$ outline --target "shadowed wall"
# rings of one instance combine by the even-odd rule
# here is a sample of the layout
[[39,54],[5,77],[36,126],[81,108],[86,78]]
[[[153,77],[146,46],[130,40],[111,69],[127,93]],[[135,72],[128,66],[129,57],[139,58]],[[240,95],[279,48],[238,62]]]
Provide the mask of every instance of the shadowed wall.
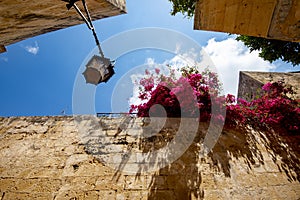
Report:
[[[84,23],[74,9],[67,10],[66,3],[60,0],[41,0],[37,1],[23,0],[17,0],[13,1],[9,0],[0,1],[0,53],[5,51],[5,46],[15,43],[22,40],[46,33],[75,25]],[[125,0],[90,0],[86,1],[93,20],[104,18],[121,14],[125,12]],[[83,10],[81,2],[77,2],[77,5]]]
[[[300,199],[300,187],[299,136],[279,131],[256,131],[246,128],[237,130],[225,129],[211,153],[205,157],[200,155],[200,146],[207,129],[207,124],[201,124],[193,143],[176,161],[157,171],[143,174],[138,173],[134,174],[113,170],[108,163],[98,160],[100,153],[117,153],[126,149],[133,153],[139,151],[147,152],[151,149],[158,149],[165,145],[176,132],[178,127],[178,120],[170,119],[169,123],[157,134],[140,142],[132,136],[143,129],[140,128],[145,125],[142,119],[130,117],[109,118],[101,117],[93,126],[99,126],[105,137],[112,141],[114,151],[109,150],[107,145],[91,143],[91,138],[82,137],[73,117],[12,117],[8,118],[0,118],[0,196],[2,200],[11,199],[112,199],[250,199]],[[130,164],[125,158],[121,161],[120,166]],[[86,120],[84,124],[86,125],[90,122]],[[93,139],[98,138],[93,134]]]

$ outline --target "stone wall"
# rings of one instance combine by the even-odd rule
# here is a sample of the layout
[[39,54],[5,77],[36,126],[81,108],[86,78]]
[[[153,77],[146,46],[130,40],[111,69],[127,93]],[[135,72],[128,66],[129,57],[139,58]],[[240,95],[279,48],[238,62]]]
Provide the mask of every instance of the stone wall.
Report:
[[261,94],[262,90],[262,86],[268,82],[283,81],[289,86],[293,86],[292,87],[295,93],[292,98],[299,99],[300,99],[300,72],[289,73],[271,72],[257,72],[241,71],[239,75],[238,97],[238,98],[242,98],[249,101],[254,99],[259,95]]
[[[22,40],[46,33],[75,25],[84,23],[80,16],[76,12],[74,9],[67,10],[65,2],[58,0],[40,0],[36,1],[24,0],[17,0],[13,1],[9,0],[2,0],[0,3],[0,53],[5,51],[5,46],[15,43]],[[91,16],[93,20],[114,16],[125,12],[125,0],[88,0],[87,3]],[[78,7],[83,10],[82,2],[77,2]]]
[[300,31],[299,27],[300,23],[300,0],[263,0],[265,1],[257,0],[223,0],[217,1],[199,0],[196,6],[194,24],[194,28],[200,30],[218,31],[223,32],[261,37],[298,42],[300,41]]
[[[281,132],[224,129],[212,152],[205,156],[201,152],[201,145],[207,129],[207,124],[200,124],[197,134],[191,145],[177,160],[158,170],[149,172],[139,172],[134,169],[130,172],[123,167],[135,163],[126,159],[107,162],[106,157],[126,151],[132,155],[141,152],[147,153],[164,147],[177,132],[180,119],[169,119],[161,131],[145,140],[135,136],[141,134],[151,121],[144,119],[129,117],[109,118],[105,117],[93,119],[84,118],[78,122],[77,118],[64,116],[51,117],[20,117],[0,118],[0,200],[21,199],[141,199],[283,199],[300,199],[300,187],[299,136],[292,136],[287,133]],[[111,143],[107,144],[100,143],[101,139],[106,138]],[[142,169],[147,163],[137,165]],[[113,169],[118,164],[119,170]],[[153,130],[145,131],[152,134]],[[178,148],[182,144],[178,142]]]

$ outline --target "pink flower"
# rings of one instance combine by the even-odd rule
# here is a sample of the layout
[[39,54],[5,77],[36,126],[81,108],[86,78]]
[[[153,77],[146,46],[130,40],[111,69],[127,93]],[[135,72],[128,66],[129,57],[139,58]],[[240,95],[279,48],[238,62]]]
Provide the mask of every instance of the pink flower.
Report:
[[270,91],[272,85],[273,84],[269,82],[267,83],[264,85],[263,85],[262,89],[265,91]]
[[143,100],[147,99],[147,94],[143,93],[139,95],[139,97],[142,101]]
[[229,103],[234,103],[235,101],[235,96],[230,94],[229,93],[226,97],[226,102]]
[[145,86],[144,85],[145,91],[151,91],[154,86],[154,85],[155,84],[151,83],[149,84]]
[[159,68],[155,68],[156,75],[157,74],[161,73],[160,72],[160,69]]
[[[223,120],[221,115],[212,116],[211,109],[212,105],[219,110],[223,105],[227,105],[226,124],[232,127],[236,125],[248,123],[253,126],[267,125],[268,126],[279,125],[289,130],[299,130],[300,112],[300,100],[291,99],[287,94],[293,94],[292,89],[285,86],[284,81],[265,84],[262,89],[267,92],[263,94],[256,99],[249,102],[243,99],[238,99],[235,105],[236,98],[232,95],[222,96],[218,95],[220,84],[215,73],[207,71],[200,75],[196,70],[183,70],[183,76],[177,79],[172,72],[170,76],[161,75],[157,80],[152,76],[140,80],[140,99],[144,100],[148,99],[148,102],[137,106],[132,104],[130,111],[138,110],[138,116],[145,117],[149,116],[149,110],[152,105],[157,104],[164,106],[169,117],[180,116],[180,112],[185,116],[193,116],[196,114],[195,109],[199,109],[200,113],[200,121],[208,121],[212,118],[216,120]],[[155,69],[155,73],[159,74],[159,69]],[[154,83],[160,83],[154,89]],[[147,70],[144,72],[148,75],[151,73]]]

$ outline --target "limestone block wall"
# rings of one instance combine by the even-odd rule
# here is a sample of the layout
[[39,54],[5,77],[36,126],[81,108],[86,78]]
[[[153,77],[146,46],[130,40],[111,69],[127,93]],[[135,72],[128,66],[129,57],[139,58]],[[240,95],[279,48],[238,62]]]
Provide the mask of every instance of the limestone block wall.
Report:
[[[264,84],[264,83],[259,81],[255,79],[250,75],[246,73],[242,72],[240,72],[239,77],[238,96],[238,98],[242,98],[248,101],[250,101],[256,98],[256,96],[260,94],[261,93],[261,89]],[[267,78],[266,81],[267,83]]]
[[[20,117],[0,118],[0,200],[21,199],[141,199],[282,199],[300,199],[300,187],[299,136],[293,135],[279,131],[254,131],[250,129],[242,129],[238,130],[224,129],[212,152],[205,156],[201,154],[201,143],[206,133],[208,124],[200,124],[197,134],[189,148],[177,159],[163,168],[153,171],[140,173],[134,169],[130,172],[122,170],[129,165],[136,162],[125,158],[111,162],[104,158],[127,151],[132,155],[138,152],[150,153],[163,147],[172,140],[177,131],[180,123],[180,119],[169,119],[161,131],[154,130],[146,133],[155,133],[146,139],[137,137],[151,121],[144,119],[129,117],[110,118],[104,117],[90,120],[86,117],[79,124],[74,117],[60,116],[50,117]],[[137,165],[142,169],[148,163],[141,163]],[[103,138],[111,143],[101,143]],[[119,164],[116,171],[115,164]]]
[[298,42],[300,41],[300,31],[299,27],[300,21],[300,0],[263,0],[265,1],[257,0],[218,0],[220,1],[198,0],[196,6],[194,24],[194,28],[200,30],[218,31],[223,32],[261,37]]
[[262,91],[261,87],[268,82],[284,81],[288,86],[292,86],[293,89],[295,93],[292,98],[299,99],[300,99],[300,73],[298,72],[291,73],[269,72],[259,72],[241,71],[239,75],[238,97],[241,98],[245,99],[249,101],[255,99],[256,95],[259,95]]

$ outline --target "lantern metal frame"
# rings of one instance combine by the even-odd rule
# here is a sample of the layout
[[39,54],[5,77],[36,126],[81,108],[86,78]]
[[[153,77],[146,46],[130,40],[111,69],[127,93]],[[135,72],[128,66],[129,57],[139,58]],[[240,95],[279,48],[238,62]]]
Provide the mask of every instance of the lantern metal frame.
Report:
[[[110,59],[106,58],[105,57],[98,38],[95,28],[93,25],[91,17],[88,9],[85,0],[81,0],[83,5],[86,16],[84,15],[76,4],[77,1],[80,1],[78,0],[61,0],[68,3],[66,6],[69,11],[72,7],[73,7],[81,17],[86,24],[89,30],[90,29],[91,30],[98,48],[100,56],[96,55],[95,55],[90,59],[86,65],[86,69],[83,73],[86,79],[87,83],[95,84],[96,85],[102,82],[106,82],[113,76],[114,72],[114,63],[111,62]],[[93,73],[99,73],[101,76],[98,81],[93,81],[89,82],[87,78],[88,70],[91,70],[95,72]]]

